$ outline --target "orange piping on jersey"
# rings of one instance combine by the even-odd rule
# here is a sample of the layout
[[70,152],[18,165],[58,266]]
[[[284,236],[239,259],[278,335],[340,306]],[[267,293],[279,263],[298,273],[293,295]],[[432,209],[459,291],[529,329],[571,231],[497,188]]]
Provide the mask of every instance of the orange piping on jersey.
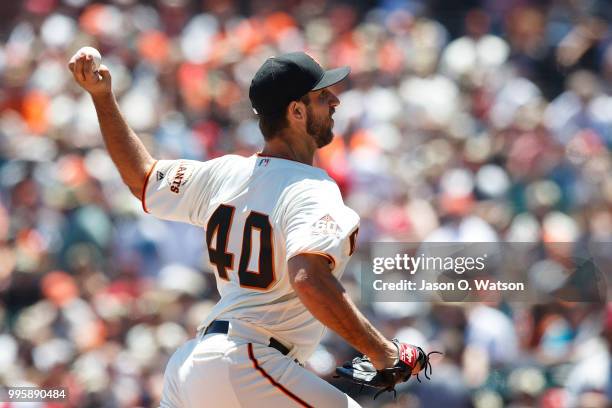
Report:
[[318,255],[323,257],[326,258],[331,265],[331,268],[332,272],[335,268],[336,264],[335,258],[331,255],[327,253],[318,251],[305,251],[294,254],[291,258],[303,254],[309,254]]
[[146,190],[148,185],[149,179],[158,161],[156,160],[151,167],[148,172],[145,178],[141,194],[141,199],[142,207],[145,213],[149,213],[149,212],[146,206],[145,199]]
[[287,389],[281,384],[274,380],[259,364],[253,353],[253,347],[252,343],[248,343],[248,351],[249,357],[253,364],[254,368],[262,374],[273,386],[277,388],[286,395],[302,406],[308,408],[314,408]]

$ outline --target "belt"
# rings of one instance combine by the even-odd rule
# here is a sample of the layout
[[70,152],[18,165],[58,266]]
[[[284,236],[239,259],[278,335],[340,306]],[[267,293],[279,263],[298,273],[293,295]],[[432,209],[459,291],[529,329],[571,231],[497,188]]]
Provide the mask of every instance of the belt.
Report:
[[[229,321],[215,320],[206,328],[203,335],[216,333],[221,334],[227,334],[229,330]],[[274,348],[280,352],[284,355],[288,354],[290,350],[277,340],[271,337],[268,346]]]

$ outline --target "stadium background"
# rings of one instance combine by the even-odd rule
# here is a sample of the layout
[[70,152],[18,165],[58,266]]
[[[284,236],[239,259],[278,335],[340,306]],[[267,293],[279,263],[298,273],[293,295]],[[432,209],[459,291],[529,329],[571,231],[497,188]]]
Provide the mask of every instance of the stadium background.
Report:
[[[247,97],[250,78],[265,58],[280,52],[305,49],[326,66],[351,65],[352,77],[338,87],[341,103],[335,116],[336,142],[321,151],[316,160],[340,183],[347,204],[361,214],[360,249],[380,240],[419,241],[433,237],[450,241],[610,242],[612,233],[612,81],[611,11],[607,1],[539,0],[467,0],[459,2],[405,0],[343,2],[319,0],[299,1],[164,0],[150,1],[29,0],[0,2],[0,384],[31,383],[42,387],[67,386],[72,407],[129,407],[153,405],[159,400],[165,363],[175,348],[190,336],[215,301],[214,282],[203,261],[203,232],[186,225],[159,221],[142,213],[139,203],[123,185],[102,145],[92,101],[72,81],[65,64],[74,51],[85,44],[99,48],[113,75],[114,89],[127,120],[157,157],[205,160],[229,152],[251,155],[263,142]],[[446,353],[435,360],[433,381],[401,387],[398,406],[453,407],[605,407],[612,397],[612,310],[609,304],[559,303],[540,304],[451,305],[422,303],[359,305],[384,332]],[[344,342],[330,334],[308,365],[329,380],[334,366],[355,353]],[[372,403],[370,394],[346,389],[366,406],[394,406],[388,393]],[[359,299],[358,271],[351,267],[343,280],[355,299]]]

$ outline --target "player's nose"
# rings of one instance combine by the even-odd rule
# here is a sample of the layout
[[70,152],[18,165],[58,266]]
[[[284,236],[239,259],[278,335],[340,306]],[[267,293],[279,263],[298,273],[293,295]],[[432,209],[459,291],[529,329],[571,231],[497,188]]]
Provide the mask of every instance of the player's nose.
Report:
[[340,104],[340,100],[338,98],[335,94],[330,92],[330,99],[329,103],[331,107],[335,107],[339,105]]

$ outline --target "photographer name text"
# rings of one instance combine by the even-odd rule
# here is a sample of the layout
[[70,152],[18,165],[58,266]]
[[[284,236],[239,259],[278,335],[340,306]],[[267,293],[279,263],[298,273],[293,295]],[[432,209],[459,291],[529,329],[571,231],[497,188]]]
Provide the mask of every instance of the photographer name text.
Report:
[[463,291],[475,290],[490,291],[525,291],[525,284],[522,282],[505,282],[497,280],[483,279],[476,279],[470,280],[464,279],[453,282],[431,282],[424,280],[418,281],[413,281],[404,279],[394,282],[386,282],[380,279],[373,281],[373,289],[376,291],[423,291],[427,292],[432,291],[452,291],[456,290]]

